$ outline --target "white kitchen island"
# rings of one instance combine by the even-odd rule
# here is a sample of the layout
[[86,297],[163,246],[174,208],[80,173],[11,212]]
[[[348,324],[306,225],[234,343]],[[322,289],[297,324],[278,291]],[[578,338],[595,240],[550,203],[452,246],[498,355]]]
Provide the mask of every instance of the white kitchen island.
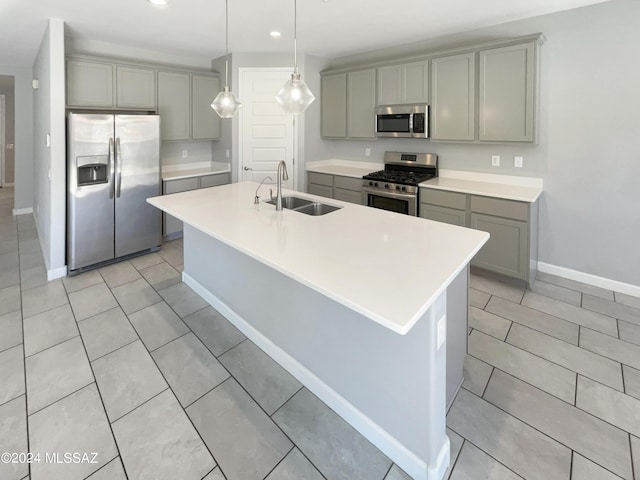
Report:
[[296,192],[283,192],[343,207],[336,211],[317,217],[286,209],[276,213],[274,205],[253,202],[257,183],[245,182],[148,199],[151,204],[184,222],[184,280],[244,333],[415,479],[441,479],[449,463],[449,444],[445,431],[447,396],[452,397],[462,380],[462,362],[466,348],[468,263],[489,237],[487,233]]

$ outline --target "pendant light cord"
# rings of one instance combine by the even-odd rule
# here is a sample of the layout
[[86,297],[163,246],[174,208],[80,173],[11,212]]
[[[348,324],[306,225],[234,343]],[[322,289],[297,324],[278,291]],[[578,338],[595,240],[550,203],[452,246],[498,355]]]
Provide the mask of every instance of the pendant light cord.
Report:
[[229,52],[228,43],[229,45],[228,34],[229,30],[228,25],[228,0],[225,0],[225,14],[226,22],[225,20],[226,42],[225,46],[226,44],[225,50],[226,48],[225,59],[225,87],[228,87],[228,56]]
[[294,74],[298,74],[297,57],[297,0],[294,0]]

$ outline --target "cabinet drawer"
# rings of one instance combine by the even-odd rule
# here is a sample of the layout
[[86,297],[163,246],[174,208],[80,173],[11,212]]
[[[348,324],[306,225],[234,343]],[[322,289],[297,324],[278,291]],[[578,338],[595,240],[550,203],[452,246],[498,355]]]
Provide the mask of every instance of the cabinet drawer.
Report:
[[225,173],[221,174],[209,175],[200,177],[200,188],[205,188],[217,186],[227,184],[229,183],[229,173]]
[[196,176],[192,178],[188,178],[176,180],[164,181],[164,194],[169,194],[192,190],[199,188],[199,180]]
[[483,213],[491,215],[514,219],[518,220],[527,221],[528,217],[529,204],[522,202],[478,196],[473,196],[472,194],[470,208],[472,212]]
[[362,192],[358,191],[351,190],[339,188],[334,188],[334,198],[338,200],[356,204],[362,204]]
[[329,186],[309,183],[308,186],[308,193],[329,198],[333,198],[333,188]]
[[444,223],[460,226],[466,226],[466,211],[437,206],[429,204],[421,203],[419,209],[420,217]]
[[465,210],[466,208],[466,194],[425,188],[420,188],[420,203],[427,203],[450,208]]
[[356,178],[340,176],[334,176],[334,187],[339,188],[356,191],[360,192],[362,185],[362,178]]
[[325,185],[331,187],[333,186],[333,175],[318,173],[312,172],[308,172],[308,182],[314,184]]

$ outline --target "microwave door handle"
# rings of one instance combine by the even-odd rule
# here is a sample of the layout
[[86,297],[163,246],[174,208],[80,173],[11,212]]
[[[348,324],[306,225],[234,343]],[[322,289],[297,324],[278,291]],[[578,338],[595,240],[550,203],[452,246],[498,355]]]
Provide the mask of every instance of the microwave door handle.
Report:
[[108,149],[110,171],[109,178],[110,178],[109,199],[114,198],[115,190],[115,168],[114,161],[115,163],[114,154],[114,142],[112,137],[109,140],[109,151]]

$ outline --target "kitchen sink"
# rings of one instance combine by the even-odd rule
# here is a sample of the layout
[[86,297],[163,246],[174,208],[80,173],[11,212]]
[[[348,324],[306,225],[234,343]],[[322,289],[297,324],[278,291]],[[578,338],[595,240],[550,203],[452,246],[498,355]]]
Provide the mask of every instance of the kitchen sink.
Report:
[[321,216],[339,209],[343,207],[335,206],[316,202],[300,207],[294,210],[308,215],[315,216]]
[[[282,202],[283,208],[292,209],[297,209],[297,208],[312,204],[314,201],[302,198],[293,196],[282,197]],[[276,204],[276,199],[270,199],[266,203],[274,205]]]
[[[299,212],[313,216],[321,216],[339,209],[343,207],[316,202],[304,198],[292,196],[287,196],[282,198],[283,209],[284,208]],[[275,198],[264,203],[275,205],[276,203]]]

